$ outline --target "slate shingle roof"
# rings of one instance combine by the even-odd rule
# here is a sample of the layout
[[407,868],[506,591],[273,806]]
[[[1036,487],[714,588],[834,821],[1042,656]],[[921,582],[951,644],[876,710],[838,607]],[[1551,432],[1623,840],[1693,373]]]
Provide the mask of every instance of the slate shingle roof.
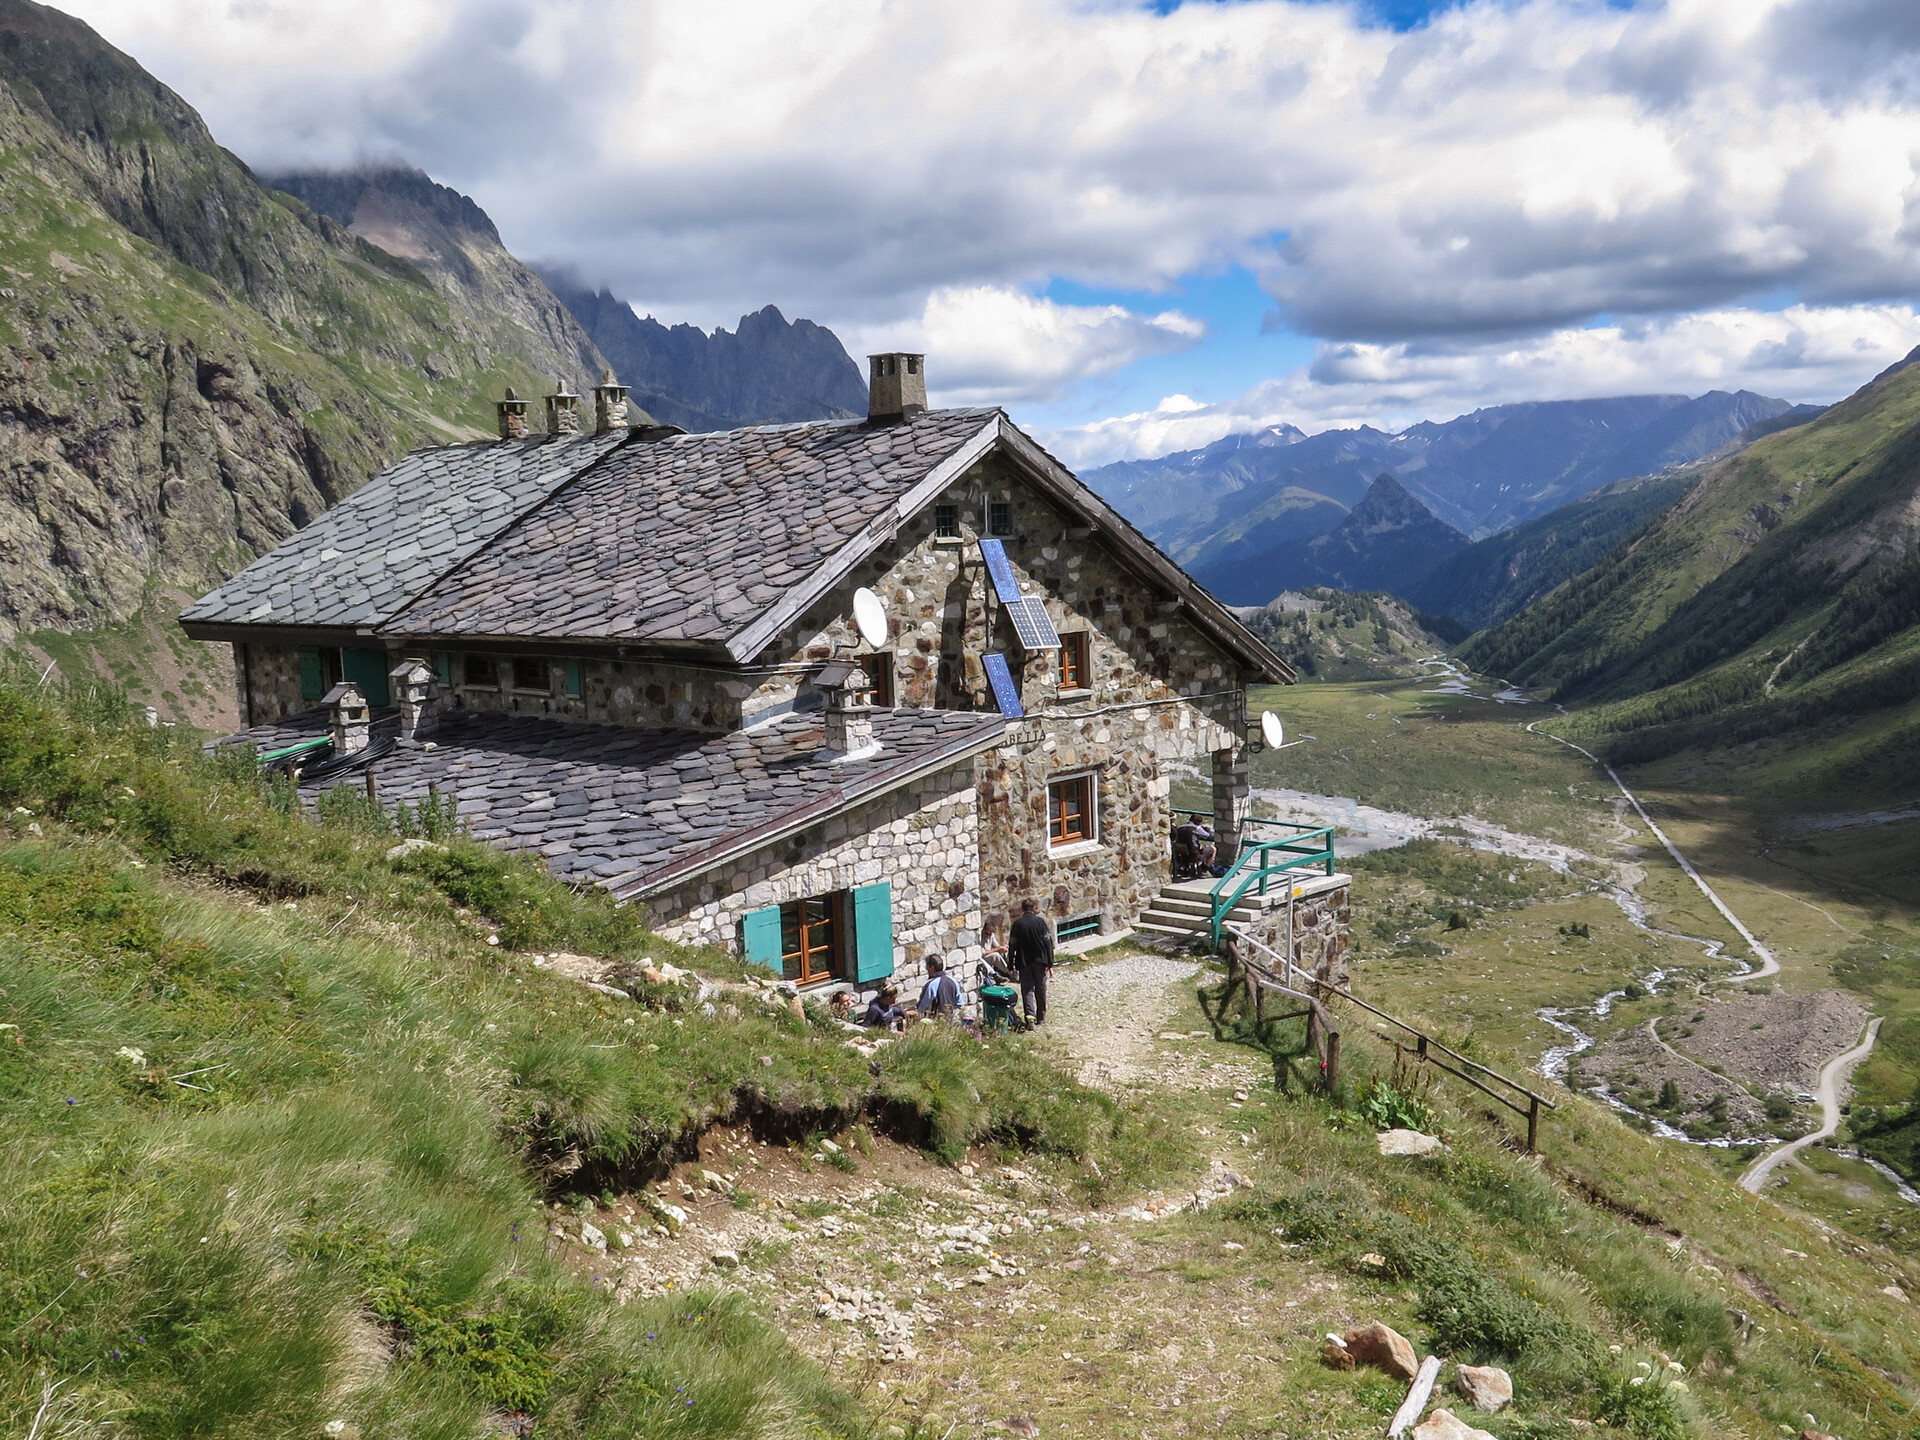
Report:
[[[539,718],[449,714],[433,735],[434,748],[398,747],[373,764],[380,798],[387,805],[424,798],[430,782],[457,797],[460,813],[477,838],[537,854],[563,879],[602,884],[621,897],[638,895],[729,854],[739,854],[895,788],[914,776],[987,747],[1002,735],[1006,722],[999,715],[904,709],[874,711],[877,756],[831,765],[823,752],[820,716],[791,714],[753,729],[720,734],[563,723]],[[267,751],[324,732],[327,713],[317,710],[231,736]],[[363,774],[353,773],[309,788],[364,784]],[[391,716],[375,724],[375,735],[392,734],[399,723]]]
[[625,448],[537,508],[427,591],[385,628],[394,635],[567,638],[666,643],[721,642],[758,618],[948,459],[998,424],[996,409],[929,411],[906,423],[877,427],[861,422],[829,422],[680,436]]
[[186,623],[353,627],[377,626],[554,489],[630,438],[624,429],[599,436],[547,437],[442,447],[414,452],[181,613]]

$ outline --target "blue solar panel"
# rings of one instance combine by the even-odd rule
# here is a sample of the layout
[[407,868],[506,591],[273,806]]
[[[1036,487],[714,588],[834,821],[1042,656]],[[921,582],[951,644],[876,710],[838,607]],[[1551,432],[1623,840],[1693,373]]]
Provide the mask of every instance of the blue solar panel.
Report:
[[1002,541],[994,538],[983,538],[979,543],[997,595],[1002,602],[1012,604],[1022,599],[1021,593]]
[[998,653],[991,653],[983,656],[983,667],[993,691],[998,708],[1003,715],[1012,718],[1024,717],[1024,709],[1020,702],[1019,693],[1011,675],[1006,656]]
[[1023,648],[1028,651],[1061,648],[1061,641],[1042,601],[1036,598],[1023,597],[1005,604],[1006,612],[1013,622]]

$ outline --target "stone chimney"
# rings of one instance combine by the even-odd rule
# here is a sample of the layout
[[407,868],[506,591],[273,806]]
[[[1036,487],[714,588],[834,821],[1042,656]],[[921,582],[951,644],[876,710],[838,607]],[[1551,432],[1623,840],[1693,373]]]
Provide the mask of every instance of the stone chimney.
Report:
[[426,661],[415,657],[406,659],[390,671],[391,691],[400,711],[402,741],[409,741],[431,733],[437,726],[439,693],[436,673]]
[[872,680],[857,663],[843,661],[827,665],[815,680],[815,686],[825,697],[825,748],[840,758],[861,758],[878,750],[874,737],[871,702]]
[[335,757],[350,755],[365,749],[369,743],[370,725],[370,710],[367,699],[357,686],[348,680],[333,686],[321,700],[321,705],[330,712],[330,733]]
[[499,436],[503,440],[524,438],[527,433],[526,424],[527,402],[519,399],[513,387],[507,387],[503,399],[496,402]]
[[547,430],[550,435],[577,434],[580,428],[579,405],[580,396],[567,390],[566,381],[562,379],[556,382],[556,391],[546,396]]
[[887,422],[909,419],[928,408],[923,354],[890,353],[869,356],[871,366],[869,420]]
[[595,434],[604,434],[614,429],[627,427],[628,422],[627,387],[616,383],[611,369],[604,369],[599,384],[594,388],[595,406]]

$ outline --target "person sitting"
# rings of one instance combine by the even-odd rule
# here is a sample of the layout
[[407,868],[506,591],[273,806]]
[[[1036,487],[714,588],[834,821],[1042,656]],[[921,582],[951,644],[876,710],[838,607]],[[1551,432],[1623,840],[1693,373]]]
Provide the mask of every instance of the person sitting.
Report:
[[936,955],[926,960],[927,980],[915,1009],[920,1018],[934,1018],[957,1019],[961,1008],[962,996],[958,984],[945,973],[944,961]]
[[1194,833],[1195,825],[1190,818],[1175,826],[1171,832],[1172,858],[1172,878],[1177,881],[1195,878],[1200,872],[1195,848]]
[[994,983],[1000,985],[1018,985],[1017,975],[1010,959],[1007,941],[999,937],[992,927],[995,922],[990,921],[986,936],[986,945],[982,957],[983,967]]
[[856,999],[854,991],[842,989],[834,992],[830,997],[828,1003],[832,1018],[843,1023],[850,1023]]
[[905,1022],[905,1012],[898,1004],[898,988],[891,983],[881,987],[871,1001],[862,1022],[868,1028],[897,1029]]
[[1195,818],[1191,823],[1192,842],[1197,873],[1205,873],[1217,876],[1222,872],[1216,867],[1217,848],[1214,831],[1201,820]]

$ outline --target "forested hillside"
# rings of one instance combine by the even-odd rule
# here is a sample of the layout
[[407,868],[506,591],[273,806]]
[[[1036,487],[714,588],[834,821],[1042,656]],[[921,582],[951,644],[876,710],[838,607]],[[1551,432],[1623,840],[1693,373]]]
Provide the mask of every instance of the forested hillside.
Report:
[[1810,424],[1766,438],[1715,466],[1682,501],[1597,563],[1510,621],[1471,640],[1462,655],[1477,669],[1541,689],[1562,702],[1603,703],[1586,723],[1606,729],[1617,756],[1645,759],[1692,747],[1818,730],[1831,765],[1844,768],[1851,791],[1863,795],[1920,779],[1904,714],[1920,692],[1920,529],[1914,500],[1920,488],[1920,368],[1895,368]]

